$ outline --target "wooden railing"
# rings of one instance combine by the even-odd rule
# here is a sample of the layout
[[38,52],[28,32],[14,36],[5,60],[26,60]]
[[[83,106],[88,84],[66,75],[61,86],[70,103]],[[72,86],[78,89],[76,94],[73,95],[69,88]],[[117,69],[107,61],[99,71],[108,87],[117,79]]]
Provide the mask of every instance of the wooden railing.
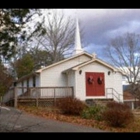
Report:
[[3,99],[3,103],[5,103],[11,100],[14,100],[14,106],[17,107],[17,100],[19,99],[36,98],[34,99],[43,98],[53,98],[55,100],[57,98],[62,98],[70,96],[74,97],[73,87],[28,87],[30,88],[24,87],[16,87],[12,88],[9,92],[4,95]]
[[54,98],[54,97],[56,98],[68,96],[73,96],[73,87],[32,87],[28,88],[22,87],[16,87],[16,91],[18,95],[17,96],[21,98],[25,98],[23,97],[29,98],[27,97],[32,98],[36,97],[41,98]]

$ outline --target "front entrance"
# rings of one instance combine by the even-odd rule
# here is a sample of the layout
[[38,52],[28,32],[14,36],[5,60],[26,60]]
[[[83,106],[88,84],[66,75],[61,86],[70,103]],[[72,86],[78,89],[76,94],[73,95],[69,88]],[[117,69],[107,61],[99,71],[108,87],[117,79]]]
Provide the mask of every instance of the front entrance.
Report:
[[105,85],[104,81],[105,81],[104,73],[87,72],[86,73],[85,75],[86,79],[86,96],[104,96],[105,94]]

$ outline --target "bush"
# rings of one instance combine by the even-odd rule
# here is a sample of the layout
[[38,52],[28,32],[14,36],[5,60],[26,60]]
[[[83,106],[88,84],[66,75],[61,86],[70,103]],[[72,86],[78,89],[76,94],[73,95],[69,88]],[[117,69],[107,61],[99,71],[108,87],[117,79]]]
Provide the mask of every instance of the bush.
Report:
[[108,102],[106,106],[108,107],[106,108],[117,108],[122,110],[125,109],[123,110],[130,109],[130,107],[129,106],[125,104],[112,101],[113,102]]
[[106,122],[111,126],[116,127],[123,127],[125,126],[133,120],[133,115],[129,107],[126,105],[122,103],[111,102],[107,104],[107,108],[106,109],[103,113],[103,117]]
[[102,120],[102,113],[104,109],[104,107],[97,105],[93,106],[92,106],[88,108],[84,109],[81,115],[83,118],[88,119]]
[[83,110],[86,106],[83,102],[78,99],[70,97],[66,97],[66,98],[61,99],[57,102],[57,106],[60,110],[61,108],[61,110],[63,114],[74,115],[80,115]]

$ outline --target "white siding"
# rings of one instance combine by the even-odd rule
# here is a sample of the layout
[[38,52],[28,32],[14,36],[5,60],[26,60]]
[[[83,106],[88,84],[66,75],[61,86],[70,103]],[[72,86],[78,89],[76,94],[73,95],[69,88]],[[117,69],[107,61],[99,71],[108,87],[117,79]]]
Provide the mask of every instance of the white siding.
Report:
[[[82,100],[84,100],[90,98],[105,98],[105,96],[98,96],[100,97],[96,96],[97,97],[90,96],[92,97],[88,96],[87,98],[86,93],[86,88],[85,73],[88,72],[103,72],[105,76],[105,89],[108,88],[114,88],[118,93],[123,94],[122,91],[122,84],[121,79],[122,81],[121,74],[119,73],[112,72],[112,70],[98,63],[94,62],[90,64],[85,66],[80,69],[81,71],[82,69],[82,73],[80,76],[79,71],[79,70],[75,71],[76,77],[76,92],[75,90],[76,97]],[[108,71],[111,71],[111,74],[109,75],[108,76]],[[105,94],[106,96],[106,93]]]
[[38,75],[36,75],[36,87],[40,87],[40,76]]
[[68,74],[68,86],[75,86],[75,72],[74,71],[70,71]]
[[17,83],[16,87],[17,86],[18,87],[22,87],[22,83],[21,82]]
[[42,71],[41,76],[41,82],[40,86],[44,87],[49,86],[47,87],[52,86],[67,86],[67,78],[66,74],[62,74],[62,70],[63,71],[70,68],[83,62],[86,61],[90,60],[90,58],[84,55],[81,56],[76,58],[65,62],[50,68],[46,70]]
[[[27,80],[23,81],[23,87],[28,87],[27,86]],[[23,92],[25,93],[27,90],[28,89],[24,88]]]
[[122,79],[122,75],[120,73],[116,73],[115,75],[114,73],[114,88],[120,95],[121,102],[123,102],[123,90]]
[[23,87],[27,87],[27,80],[24,80],[23,83]]
[[30,77],[29,80],[29,87],[33,87],[33,77]]
[[[18,89],[17,96],[18,94],[18,96],[22,94],[22,90]],[[20,82],[15,86],[18,87],[22,87],[22,83]]]
[[75,83],[75,71],[70,71],[68,74],[68,86],[72,86],[73,88],[74,94],[75,96],[75,86],[76,88]]

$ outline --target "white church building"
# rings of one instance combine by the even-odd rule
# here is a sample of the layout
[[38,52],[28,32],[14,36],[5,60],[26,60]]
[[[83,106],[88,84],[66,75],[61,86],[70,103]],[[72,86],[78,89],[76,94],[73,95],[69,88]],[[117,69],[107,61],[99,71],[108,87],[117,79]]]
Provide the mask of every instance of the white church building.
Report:
[[[84,101],[87,99],[108,99],[112,98],[117,101],[122,102],[123,102],[123,97],[122,78],[122,74],[119,70],[100,59],[97,58],[95,54],[90,54],[84,51],[82,47],[81,48],[81,43],[79,30],[78,19],[76,24],[75,41],[75,48],[72,56],[63,60],[53,64],[40,69],[29,75],[25,76],[18,80],[17,81],[16,87],[26,87],[30,88],[30,87],[34,88],[39,87],[72,87],[73,89],[73,95],[77,98]],[[44,97],[48,95],[44,93],[40,93],[40,97]],[[24,93],[23,92],[19,94],[19,95]],[[54,93],[49,93],[52,94]]]

